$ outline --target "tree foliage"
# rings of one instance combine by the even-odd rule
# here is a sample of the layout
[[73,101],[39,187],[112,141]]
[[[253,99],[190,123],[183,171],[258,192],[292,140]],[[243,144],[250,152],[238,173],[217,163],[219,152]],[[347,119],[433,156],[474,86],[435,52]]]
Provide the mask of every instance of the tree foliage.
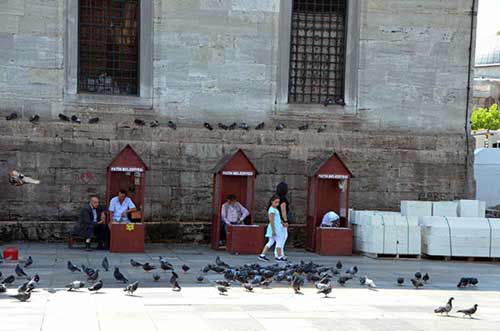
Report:
[[500,113],[498,109],[498,104],[493,104],[488,108],[474,107],[471,116],[471,122],[472,122],[471,126],[472,130],[488,129],[491,130],[500,130]]

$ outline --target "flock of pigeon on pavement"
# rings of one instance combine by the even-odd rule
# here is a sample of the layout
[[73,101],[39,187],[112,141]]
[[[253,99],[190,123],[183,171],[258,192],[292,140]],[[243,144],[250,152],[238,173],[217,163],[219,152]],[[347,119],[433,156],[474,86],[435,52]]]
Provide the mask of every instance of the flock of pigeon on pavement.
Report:
[[[349,282],[354,281],[358,272],[358,266],[351,266],[344,271],[342,262],[338,261],[334,267],[320,265],[311,261],[307,263],[303,261],[296,263],[291,262],[262,265],[256,263],[231,266],[223,261],[217,256],[214,264],[208,264],[202,268],[195,278],[198,283],[207,282],[206,277],[209,272],[221,275],[221,279],[215,281],[214,284],[219,294],[225,296],[233,285],[239,284],[248,292],[254,292],[254,287],[269,288],[273,282],[286,282],[290,284],[295,294],[303,294],[300,289],[308,282],[314,284],[318,293],[328,297],[332,292],[334,277],[339,286],[345,287]],[[7,293],[7,287],[14,284],[16,278],[26,280],[17,287],[17,293],[11,297],[23,302],[29,300],[40,279],[39,275],[28,276],[19,263],[14,269],[15,275],[10,275],[3,279],[0,271],[0,293]],[[84,265],[78,266],[67,260],[67,269],[72,273],[85,273],[87,281],[77,280],[65,285],[68,291],[77,291],[89,284],[88,291],[97,292],[103,288],[104,284],[100,276],[101,271]],[[159,269],[149,262],[141,263],[131,258],[130,265],[134,268],[141,268],[147,273],[152,273],[153,281],[160,281],[160,273],[170,272],[170,283],[173,291],[181,291],[180,278],[173,265],[166,258],[159,256]],[[130,282],[122,273],[118,267],[114,267],[113,276],[116,281],[125,284],[124,292],[129,295],[133,295],[139,287],[139,281]],[[430,280],[429,274],[416,272],[410,280],[415,290],[424,287]],[[462,277],[456,287],[461,288],[478,285],[478,279],[471,277]],[[437,314],[449,314],[453,307],[452,303],[454,299],[452,296],[444,306],[438,307],[433,311]],[[375,282],[366,276],[359,277],[359,283],[371,290],[378,290]],[[471,318],[476,313],[478,305],[476,303],[473,307],[455,311]],[[104,257],[101,264],[105,273],[111,269],[108,259]],[[30,268],[34,262],[31,256],[24,263],[24,269]],[[181,267],[182,274],[186,274],[192,269],[184,263]],[[405,280],[402,276],[396,279],[397,286],[404,286]]]
[[[243,122],[239,124],[235,122],[229,125],[221,123],[217,123],[217,128],[223,130],[232,130],[239,129],[248,131],[252,128],[248,124]],[[68,116],[63,114],[59,114],[58,117],[60,121],[67,122],[72,122],[78,124],[82,123],[82,121],[77,115]],[[17,114],[18,113],[14,112],[5,117],[7,121],[19,119]],[[34,124],[40,121],[40,115],[34,115],[29,118],[29,122]],[[144,126],[147,124],[144,120],[136,118],[133,123],[138,126]],[[177,129],[177,124],[170,120],[166,124],[168,128],[175,130]],[[149,121],[149,127],[153,128],[161,125],[158,120]],[[100,121],[99,117],[93,117],[88,120],[88,124],[96,124]],[[285,129],[286,125],[282,123],[278,123],[275,128],[276,131],[281,131]],[[265,122],[262,122],[255,126],[255,130],[263,130],[266,126]],[[305,131],[309,129],[309,124],[307,123],[298,127],[298,131]],[[205,122],[203,126],[208,130],[212,131],[214,128],[212,124]],[[321,125],[315,130],[319,133],[326,131],[326,125]]]

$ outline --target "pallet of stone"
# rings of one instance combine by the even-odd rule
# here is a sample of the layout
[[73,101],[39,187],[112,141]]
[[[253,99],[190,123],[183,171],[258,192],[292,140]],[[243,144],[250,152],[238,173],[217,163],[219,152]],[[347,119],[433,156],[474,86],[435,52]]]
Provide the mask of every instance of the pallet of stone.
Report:
[[400,208],[402,217],[403,216],[432,216],[432,202],[430,201],[414,201],[404,200],[400,202]]
[[485,214],[486,206],[484,201],[474,200],[459,200],[458,203],[458,216],[461,217],[480,217],[484,218]]
[[500,236],[500,226],[493,228],[490,221],[486,218],[460,217],[450,217],[432,216],[422,218],[421,230],[422,244],[422,254],[429,256],[456,257],[485,257],[489,258],[494,256],[493,252],[500,244],[500,240],[491,240]]
[[361,254],[363,255],[370,258],[377,259],[410,259],[408,260],[415,259],[421,259],[422,256],[419,254],[385,254],[367,253],[365,252]]
[[355,251],[366,254],[420,255],[420,232],[418,224],[418,217],[402,217],[399,213],[391,212],[365,211],[356,212],[354,224],[353,226]]
[[458,201],[438,201],[436,202],[432,202],[432,216],[440,216],[453,217],[457,217],[458,215]]

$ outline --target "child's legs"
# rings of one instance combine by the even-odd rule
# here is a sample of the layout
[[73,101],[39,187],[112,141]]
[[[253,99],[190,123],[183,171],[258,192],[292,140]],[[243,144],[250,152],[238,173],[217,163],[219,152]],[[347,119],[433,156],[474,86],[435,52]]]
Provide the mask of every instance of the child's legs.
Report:
[[268,242],[264,247],[262,251],[261,255],[265,255],[267,253],[268,249],[270,249],[275,243],[276,242],[275,237],[269,237]]
[[[274,251],[275,257],[280,257],[284,256],[284,247],[288,236],[288,232],[287,228],[284,228],[282,233],[278,239],[277,238],[276,246]],[[279,247],[281,252],[278,252],[278,249]]]

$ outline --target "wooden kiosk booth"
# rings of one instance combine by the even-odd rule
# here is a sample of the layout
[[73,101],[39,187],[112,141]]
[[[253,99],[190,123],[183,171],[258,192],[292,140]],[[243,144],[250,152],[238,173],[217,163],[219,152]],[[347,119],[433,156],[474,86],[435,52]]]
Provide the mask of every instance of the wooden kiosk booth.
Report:
[[[332,154],[328,153],[320,157],[310,168],[308,174],[307,217],[307,237],[306,246],[307,250],[314,251],[319,254],[324,255],[352,255],[352,230],[349,226],[348,214],[349,206],[349,196],[350,182],[352,174],[335,152]],[[339,227],[333,228],[320,227],[323,217],[328,211],[333,211],[340,216],[340,222]]]
[[235,195],[238,202],[242,204],[250,213],[250,224],[243,225],[227,226],[226,245],[226,250],[233,254],[255,254],[261,251],[264,244],[264,227],[253,224],[253,219],[255,179],[257,174],[256,168],[242,150],[239,149],[233,153],[229,154],[221,159],[214,169],[213,186],[212,222],[211,243],[212,249],[225,249],[219,245],[222,222],[221,212],[222,206],[226,201],[227,196],[231,194]]
[[[112,161],[107,168],[107,186],[106,199],[109,208],[110,199],[118,195],[120,189],[126,189],[128,192],[128,197],[136,204],[137,211],[131,213],[129,217],[132,223],[126,224],[118,224],[110,223],[110,231],[111,235],[110,246],[110,252],[127,252],[131,253],[140,252],[144,252],[144,214],[145,172],[148,170],[146,165],[130,145],[127,145]],[[108,213],[110,222],[112,216]]]

